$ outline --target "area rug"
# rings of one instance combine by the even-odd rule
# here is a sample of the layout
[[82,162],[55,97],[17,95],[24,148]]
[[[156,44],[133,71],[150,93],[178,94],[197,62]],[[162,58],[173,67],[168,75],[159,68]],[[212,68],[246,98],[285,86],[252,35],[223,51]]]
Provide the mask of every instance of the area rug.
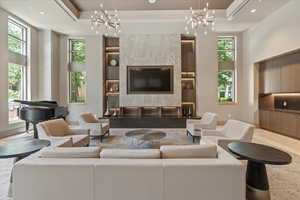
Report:
[[[292,164],[284,166],[267,166],[272,200],[300,200],[300,156],[291,153],[293,160]],[[114,130],[111,132],[111,136],[105,137],[101,145],[99,139],[92,139],[91,144],[92,146],[96,146],[100,145],[106,148],[130,148],[126,142],[124,143],[126,139],[124,134],[124,130]],[[171,145],[182,144],[184,145],[193,144],[191,136],[186,136],[185,130],[181,129],[174,129],[166,130],[162,130],[167,133],[166,137],[160,140],[159,145]],[[7,188],[8,190],[10,172],[12,167],[12,159],[0,159],[0,200],[12,200],[7,197]],[[270,145],[264,141],[257,140],[254,136],[254,142]],[[24,137],[28,139],[28,136]]]

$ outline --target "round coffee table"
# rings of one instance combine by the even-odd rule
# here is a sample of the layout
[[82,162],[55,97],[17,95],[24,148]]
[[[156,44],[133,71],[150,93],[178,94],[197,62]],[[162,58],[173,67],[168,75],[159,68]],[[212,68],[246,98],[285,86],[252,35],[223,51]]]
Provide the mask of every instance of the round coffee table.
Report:
[[133,148],[153,148],[154,144],[158,141],[167,136],[168,135],[164,132],[155,130],[145,129],[141,129],[143,130],[135,130],[125,133],[125,135],[129,140],[128,139],[129,145]]
[[244,159],[248,160],[246,177],[247,187],[247,200],[270,200],[269,186],[266,168],[264,164],[277,165],[285,165],[291,163],[292,158],[289,154],[282,151],[269,146],[259,144],[242,142],[233,142],[228,145],[229,151],[238,156]]
[[[19,142],[15,142],[4,144],[5,145],[0,145],[0,159],[12,158],[16,158],[14,160],[14,164],[24,158],[34,153],[51,144],[50,141],[46,140],[33,139],[33,140]],[[11,184],[10,187],[8,196],[11,196]],[[13,169],[11,173],[10,183],[12,183],[12,177]]]

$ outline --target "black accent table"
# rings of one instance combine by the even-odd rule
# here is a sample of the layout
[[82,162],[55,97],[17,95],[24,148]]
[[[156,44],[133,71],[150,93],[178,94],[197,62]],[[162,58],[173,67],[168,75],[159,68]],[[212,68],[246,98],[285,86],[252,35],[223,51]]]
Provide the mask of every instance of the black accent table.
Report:
[[[49,146],[51,144],[50,141],[46,140],[33,139],[33,140],[24,141],[20,142],[15,142],[2,145],[0,145],[0,159],[11,158],[15,158],[14,160],[14,164],[19,161],[28,156],[40,150],[45,147]],[[12,184],[12,175],[13,171],[12,170],[11,175],[10,181]],[[9,196],[11,196],[11,189],[10,187]]]
[[247,187],[247,200],[270,200],[269,186],[266,168],[264,164],[279,165],[285,165],[291,163],[292,158],[289,154],[275,148],[259,144],[242,142],[233,142],[228,145],[229,151],[243,159],[248,160],[246,177]]
[[98,119],[107,119],[109,120],[110,128],[186,128],[186,123],[187,119],[201,119],[201,117],[192,117],[190,118],[182,116],[161,116],[163,117],[155,116],[124,116],[120,115],[122,116],[110,117],[102,117]]

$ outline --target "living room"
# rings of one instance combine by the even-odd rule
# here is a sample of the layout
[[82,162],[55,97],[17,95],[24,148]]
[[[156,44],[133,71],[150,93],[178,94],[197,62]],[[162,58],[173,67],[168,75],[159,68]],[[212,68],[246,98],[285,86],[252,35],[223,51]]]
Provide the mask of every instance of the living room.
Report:
[[169,199],[196,198],[216,200],[275,199],[299,199],[300,128],[299,123],[300,84],[298,77],[300,66],[299,17],[300,2],[295,0],[133,0],[129,2],[113,0],[25,0],[0,0],[0,177],[0,199],[28,200],[81,199]]

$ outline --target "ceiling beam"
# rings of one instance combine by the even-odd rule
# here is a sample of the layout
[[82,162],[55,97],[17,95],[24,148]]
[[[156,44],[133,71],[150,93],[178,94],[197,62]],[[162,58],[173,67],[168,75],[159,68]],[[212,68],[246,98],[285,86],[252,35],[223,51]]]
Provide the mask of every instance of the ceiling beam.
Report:
[[80,10],[70,1],[72,0],[55,0],[56,4],[66,12],[73,20],[77,21],[79,19],[80,15]]

